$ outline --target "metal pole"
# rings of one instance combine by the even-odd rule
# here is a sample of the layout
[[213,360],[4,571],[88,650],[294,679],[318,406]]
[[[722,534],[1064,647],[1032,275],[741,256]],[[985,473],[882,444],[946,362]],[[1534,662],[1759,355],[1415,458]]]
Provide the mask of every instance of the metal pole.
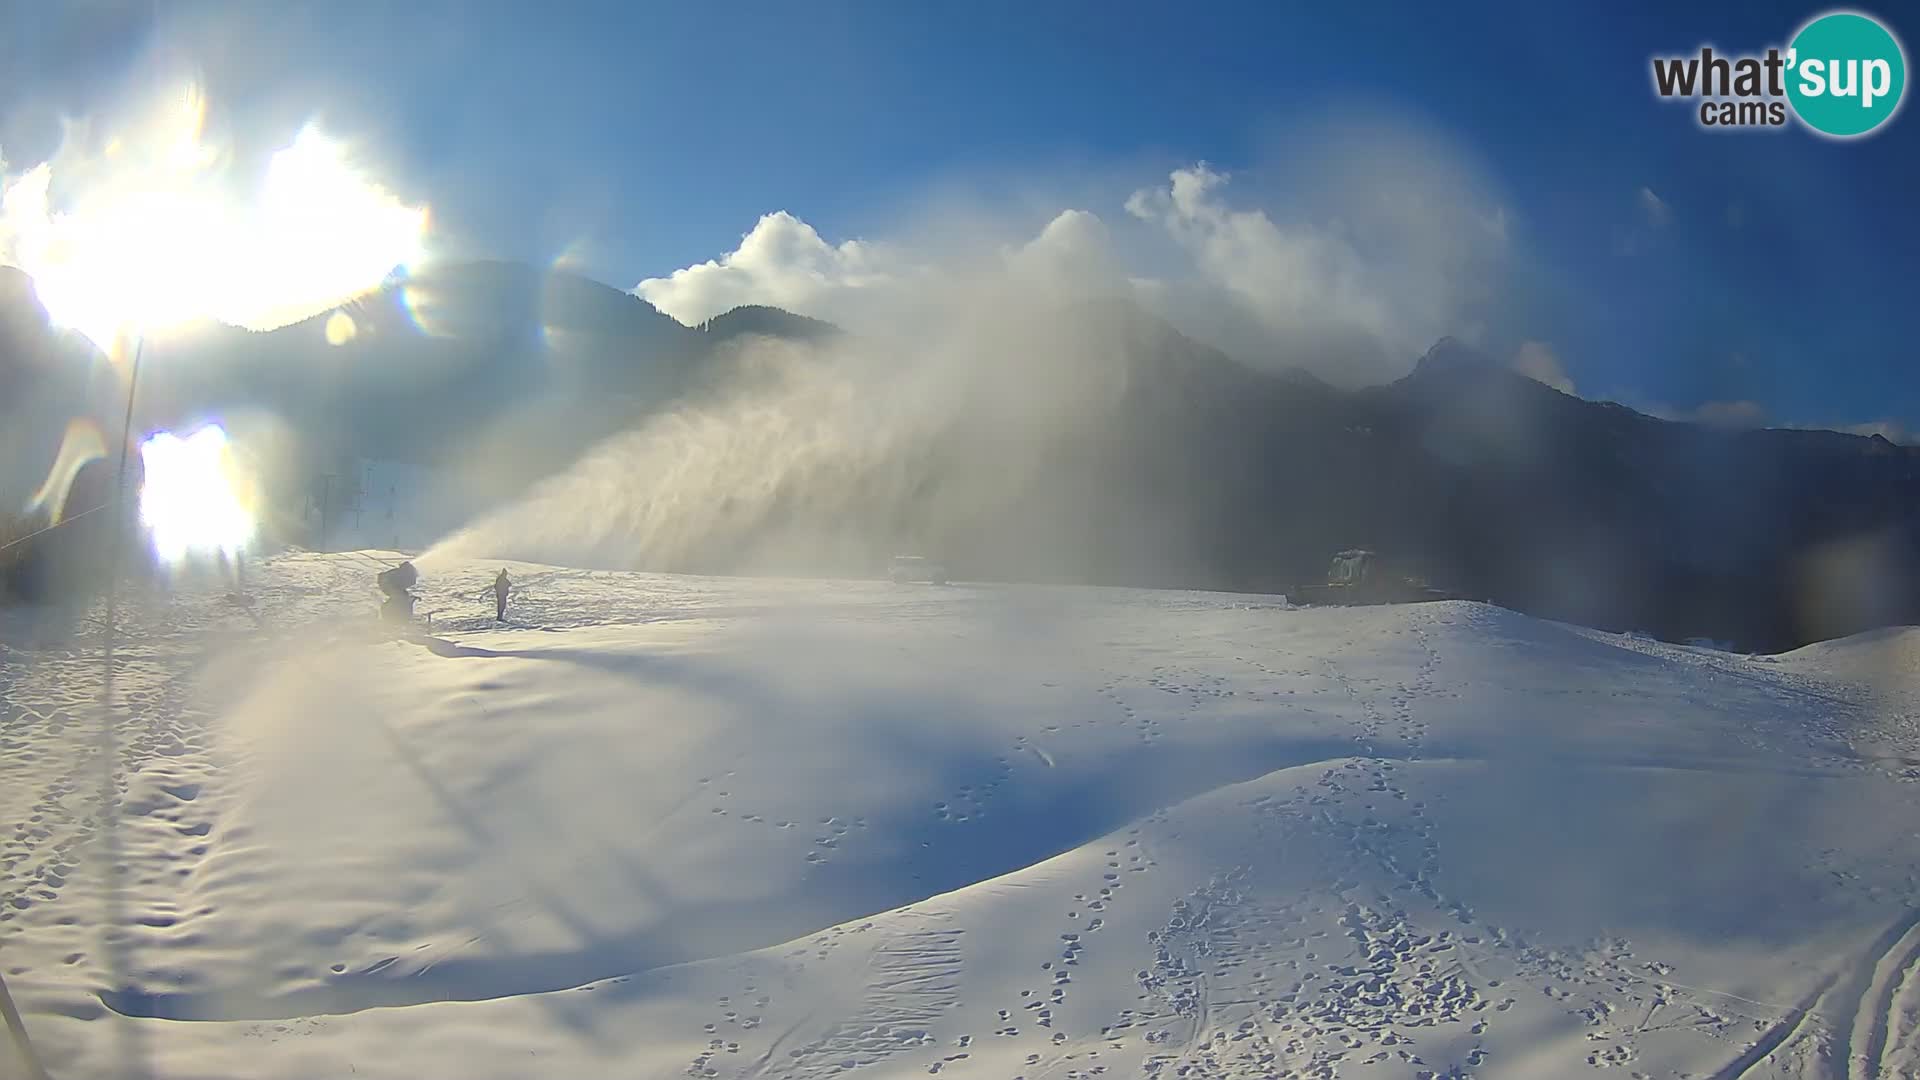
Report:
[[[137,385],[144,345],[144,334],[136,339],[131,365],[128,393],[116,479],[115,500],[124,509],[126,479],[131,447],[131,433],[136,401]],[[113,535],[112,547],[114,558],[108,568],[108,597],[107,622],[108,642],[111,647],[115,610],[115,587],[119,562],[122,555],[122,539],[124,530],[116,529]]]
[[114,644],[117,627],[117,585],[127,523],[126,477],[128,468],[139,372],[144,346],[144,334],[136,339],[131,365],[121,444],[113,500],[115,507],[115,523],[110,540],[110,557],[106,570],[105,650],[106,670],[103,692],[104,705],[110,712],[112,705]]
[[[118,812],[114,776],[117,753],[113,714],[115,642],[117,627],[117,586],[119,565],[124,555],[126,473],[129,461],[139,368],[144,346],[144,336],[137,338],[132,359],[115,490],[109,503],[115,512],[110,541],[110,558],[106,568],[107,592],[100,742],[103,767],[101,799],[107,842],[113,844]],[[0,1015],[25,1066],[29,1080],[51,1080],[30,1042],[22,1017],[4,983],[0,979]],[[106,893],[110,934],[117,929],[119,909],[116,883],[110,883]],[[124,969],[118,949],[108,944],[109,961],[118,977]],[[137,1048],[129,1041],[122,1047],[127,1066],[136,1066]],[[108,874],[113,875],[118,856],[117,850],[108,854]]]
[[50,1080],[49,1075],[39,1061],[29,1040],[23,1021],[5,985],[4,981],[0,979],[0,1015],[4,1016],[5,1025],[12,1036],[16,1048],[25,1066],[27,1080]]
[[[118,580],[124,553],[125,535],[133,523],[128,520],[126,490],[139,373],[144,347],[144,333],[136,338],[131,365],[114,499],[116,508],[107,577],[102,718],[99,745],[101,771],[100,810],[103,825],[108,881],[105,893],[105,912],[108,924],[104,950],[112,976],[124,987],[127,979],[126,945],[116,940],[122,923],[119,864],[117,767],[119,759],[114,715],[115,651],[117,634]],[[139,1072],[138,1034],[129,1021],[118,1024],[123,1075],[131,1077]]]

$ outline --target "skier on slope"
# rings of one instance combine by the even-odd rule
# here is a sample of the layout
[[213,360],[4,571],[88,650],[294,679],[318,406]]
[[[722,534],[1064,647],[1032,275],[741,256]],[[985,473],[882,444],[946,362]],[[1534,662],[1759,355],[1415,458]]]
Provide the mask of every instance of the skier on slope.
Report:
[[511,585],[507,571],[503,567],[493,583],[492,589],[496,602],[496,621],[503,621]]

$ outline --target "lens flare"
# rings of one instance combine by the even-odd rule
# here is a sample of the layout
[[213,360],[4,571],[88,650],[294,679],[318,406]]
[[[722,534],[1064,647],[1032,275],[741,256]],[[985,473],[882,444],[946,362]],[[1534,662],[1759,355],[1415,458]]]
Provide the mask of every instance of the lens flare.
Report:
[[328,344],[334,346],[342,346],[354,340],[358,333],[357,323],[350,314],[343,310],[336,310],[327,319],[324,326],[324,337]]
[[150,530],[155,553],[164,563],[179,563],[192,554],[237,554],[253,539],[255,526],[225,431],[217,424],[205,426],[182,438],[170,432],[159,432],[141,444],[141,458],[145,472],[140,497],[141,523]]
[[432,286],[410,281],[402,285],[398,291],[399,302],[408,321],[422,334],[432,337],[451,337],[454,332],[445,310],[446,305],[439,291]]
[[69,145],[49,162],[7,179],[0,197],[0,258],[27,271],[49,316],[106,348],[121,331],[144,333],[195,320],[212,319],[255,330],[269,329],[315,315],[379,285],[389,272],[422,258],[429,211],[409,205],[355,167],[348,145],[308,125],[272,157],[256,182],[231,148],[206,135],[207,100],[191,89],[182,101],[153,113],[132,131],[109,139],[96,151]]
[[106,457],[106,440],[98,425],[91,420],[80,418],[69,421],[56,458],[43,484],[28,500],[27,508],[30,513],[45,510],[50,524],[57,525],[64,519],[66,506],[75,478],[86,465]]

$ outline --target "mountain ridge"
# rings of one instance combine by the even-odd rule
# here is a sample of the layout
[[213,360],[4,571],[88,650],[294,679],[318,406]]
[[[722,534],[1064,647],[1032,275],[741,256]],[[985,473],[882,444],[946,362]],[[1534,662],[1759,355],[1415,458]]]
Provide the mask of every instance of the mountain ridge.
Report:
[[[1721,430],[1562,394],[1453,339],[1441,339],[1395,383],[1342,391],[1298,370],[1257,370],[1187,336],[1129,301],[1072,304],[984,339],[935,412],[856,457],[815,459],[750,439],[716,462],[713,482],[677,497],[727,512],[694,517],[675,546],[635,535],[616,561],[655,570],[866,573],[897,546],[928,549],[972,577],[1275,591],[1319,576],[1333,550],[1366,545],[1455,590],[1569,622],[1778,648],[1919,616],[1920,450],[1864,435],[1788,429]],[[458,472],[474,509],[498,505],[571,464],[589,447],[669,409],[701,411],[719,424],[745,375],[723,359],[755,336],[800,347],[775,369],[833,369],[845,330],[779,309],[750,304],[689,328],[631,294],[577,275],[500,261],[429,266],[290,326],[261,333],[203,325],[148,345],[138,423],[147,430],[220,417],[237,430],[262,413],[277,445],[275,486],[300,492],[312,475],[357,457],[427,462]],[[111,384],[47,359],[72,341],[50,329],[17,276],[0,283],[1,380],[31,380],[40,414],[94,416],[104,431],[118,427]],[[642,461],[617,486],[636,499],[664,499],[655,477],[667,463]],[[837,372],[851,394],[882,393],[887,368]],[[36,485],[54,451],[41,433],[39,455],[16,452]],[[762,477],[736,492],[730,476]]]

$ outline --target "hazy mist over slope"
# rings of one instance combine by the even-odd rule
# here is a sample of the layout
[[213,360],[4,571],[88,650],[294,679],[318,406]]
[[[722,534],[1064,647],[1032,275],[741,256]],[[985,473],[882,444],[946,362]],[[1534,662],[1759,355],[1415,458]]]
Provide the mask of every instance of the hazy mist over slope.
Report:
[[1187,161],[1150,183],[1114,176],[1096,196],[1076,206],[1071,197],[1029,193],[1013,206],[935,200],[876,239],[827,240],[796,213],[768,212],[730,253],[639,283],[636,293],[688,324],[746,303],[770,303],[863,332],[902,331],[925,337],[954,306],[950,293],[978,293],[984,280],[1035,302],[1128,295],[1188,334],[1255,368],[1301,367],[1337,385],[1356,386],[1396,379],[1435,339],[1451,335],[1511,352],[1515,345],[1486,338],[1490,320],[1507,312],[1506,276],[1525,261],[1524,239],[1495,184],[1467,150],[1396,115],[1350,110],[1289,134],[1283,155],[1243,172]]
[[[485,515],[427,555],[465,553],[706,571],[869,572],[891,551],[951,542],[959,530],[996,529],[1006,549],[1026,546],[1035,566],[1074,567],[1087,506],[1070,501],[1022,499],[1044,462],[1080,452],[1115,422],[1117,402],[1166,329],[1131,308],[1045,297],[996,281],[950,296],[950,312],[918,337],[848,335],[811,343],[752,336],[723,347],[702,392],[606,441],[520,502]],[[1158,528],[1149,506],[1126,529],[1138,535]],[[1046,543],[1054,535],[1073,538],[1065,548]]]
[[[1253,369],[1308,371],[1338,386],[1369,385],[1402,375],[1436,337],[1479,334],[1515,252],[1505,210],[1468,155],[1403,123],[1369,115],[1346,127],[1303,132],[1284,167],[1243,179],[1197,162],[1102,209],[1063,209],[1023,236],[1020,215],[932,206],[889,239],[830,242],[793,213],[767,213],[729,254],[639,283],[637,294],[690,326],[743,303],[767,303],[830,320],[853,333],[824,343],[737,342],[696,398],[605,442],[523,504],[492,512],[441,545],[441,551],[659,568],[868,572],[894,547],[1075,581],[1132,566],[1172,579],[1208,580],[1215,526],[1167,503],[1149,464],[1206,421],[1169,414],[1170,429],[1137,430],[1139,396],[1166,395],[1194,362],[1212,371],[1226,362],[1213,343]],[[1147,313],[1159,314],[1195,340],[1184,340]]]
[[[1618,1069],[1625,1080],[1872,1080],[1920,1076],[1920,456],[1917,140],[1856,129],[1900,112],[1907,61],[1895,29],[1869,13],[1598,5],[1379,10],[1358,5],[529,4],[310,0],[21,0],[0,6],[0,827],[0,1079],[753,1080],[1536,1080]],[[1770,60],[1718,54],[1719,43],[1794,54],[1826,87],[1754,88]]]
[[[223,422],[265,493],[263,537],[328,548],[373,462],[394,463],[420,485],[385,537],[440,538],[436,553],[671,571],[871,576],[893,552],[923,552],[974,578],[1276,591],[1319,578],[1332,551],[1372,546],[1406,570],[1487,600],[1592,625],[1782,647],[1914,612],[1910,456],[1884,443],[1760,432],[1751,402],[1695,410],[1712,435],[1578,400],[1559,345],[1530,336],[1536,274],[1527,226],[1472,152],[1401,117],[1347,110],[1274,141],[1281,153],[1229,170],[1195,160],[1051,183],[1042,175],[928,197],[864,237],[826,239],[798,213],[767,212],[731,251],[618,291],[563,267],[426,255],[300,321],[257,334],[202,317],[152,336],[133,422],[142,432]],[[22,387],[5,496],[39,514],[49,485],[101,494],[127,366],[80,354],[86,345],[22,289],[7,304],[13,341],[5,374]],[[336,143],[304,135],[285,152],[327,204],[415,237],[421,221]],[[5,257],[44,255],[60,228],[52,165],[10,182]],[[1649,231],[1670,226],[1673,209],[1646,189],[1636,205]],[[266,184],[249,214],[283,225],[285,194]],[[294,250],[278,254],[286,280],[311,284]],[[260,246],[229,229],[230,251],[258,256]],[[188,162],[226,175],[223,151]],[[195,111],[181,121],[208,148]]]

